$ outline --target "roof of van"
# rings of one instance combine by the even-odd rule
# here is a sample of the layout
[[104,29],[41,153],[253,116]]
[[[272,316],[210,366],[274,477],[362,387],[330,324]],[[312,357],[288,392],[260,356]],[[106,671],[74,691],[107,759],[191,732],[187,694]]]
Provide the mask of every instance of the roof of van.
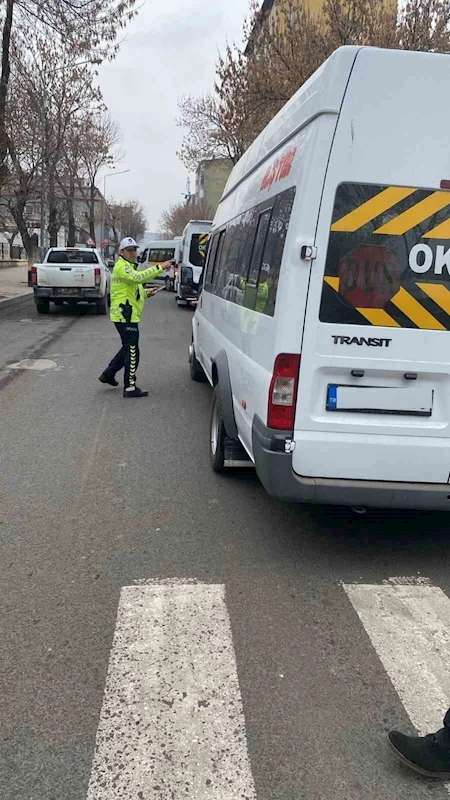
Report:
[[289,100],[249,147],[232,171],[227,182],[222,200],[249,174],[311,120],[321,114],[328,113],[338,114],[347,82],[357,53],[363,48],[357,46],[345,46],[336,50]]

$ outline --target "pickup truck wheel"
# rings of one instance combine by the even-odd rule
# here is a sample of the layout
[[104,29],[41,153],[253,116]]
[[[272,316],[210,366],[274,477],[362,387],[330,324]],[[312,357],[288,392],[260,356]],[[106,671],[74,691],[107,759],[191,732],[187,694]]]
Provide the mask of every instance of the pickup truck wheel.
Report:
[[224,465],[225,457],[225,441],[226,433],[220,403],[219,395],[217,389],[214,390],[211,412],[210,425],[210,462],[213,470],[218,473],[224,473],[228,471]]
[[111,295],[112,294],[108,293],[107,300],[107,305],[109,309],[111,306]]
[[169,292],[171,291],[171,281],[170,277],[166,277],[165,282],[165,290]]
[[49,313],[49,301],[44,300],[40,300],[36,302],[37,313],[41,314],[45,314]]
[[97,314],[102,315],[106,315],[107,313],[107,298],[105,297],[100,301],[96,303],[96,306]]

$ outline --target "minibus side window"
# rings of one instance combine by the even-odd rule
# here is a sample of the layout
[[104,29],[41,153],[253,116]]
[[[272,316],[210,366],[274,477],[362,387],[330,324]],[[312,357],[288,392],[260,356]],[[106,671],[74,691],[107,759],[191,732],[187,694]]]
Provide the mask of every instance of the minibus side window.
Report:
[[211,291],[211,280],[214,267],[216,254],[219,241],[220,233],[218,232],[213,235],[207,256],[205,268],[204,287],[206,291]]
[[255,310],[270,316],[274,315],[276,297],[279,277],[285,242],[295,196],[295,186],[277,195],[268,231],[258,278],[258,285],[256,306]]
[[212,265],[212,271],[209,280],[208,290],[215,294],[216,294],[216,289],[218,276],[222,255],[226,232],[226,229],[222,229],[218,235],[218,242],[213,264]]
[[236,266],[236,273],[242,281],[247,281],[250,265],[251,255],[257,227],[258,217],[257,209],[255,208],[248,211],[240,217],[240,238],[241,242],[238,259]]
[[232,243],[232,237],[230,236],[229,227],[227,229],[221,232],[221,240],[218,247],[213,282],[213,291],[215,295],[222,296],[222,291],[226,283],[228,273],[227,269],[228,257]]
[[259,216],[257,228],[251,258],[249,275],[248,279],[245,283],[245,292],[242,303],[244,307],[254,310],[259,310],[257,299],[257,286],[259,273],[262,262],[262,256],[268,231],[272,210],[273,209],[269,208],[262,212]]

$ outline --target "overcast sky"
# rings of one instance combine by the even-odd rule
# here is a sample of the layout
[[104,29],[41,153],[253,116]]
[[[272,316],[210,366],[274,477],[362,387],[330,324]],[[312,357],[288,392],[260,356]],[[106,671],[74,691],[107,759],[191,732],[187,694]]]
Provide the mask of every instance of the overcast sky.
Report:
[[[148,216],[148,230],[156,230],[160,214],[169,204],[181,201],[186,187],[187,172],[175,154],[181,143],[183,130],[175,125],[178,98],[184,94],[201,94],[212,89],[218,49],[223,50],[227,39],[241,41],[243,22],[248,10],[249,0],[146,0],[137,17],[127,29],[120,53],[115,61],[102,67],[100,73],[100,83],[106,103],[113,117],[120,123],[123,133],[124,160],[116,167],[117,171],[130,169],[129,173],[108,178],[106,182],[106,194],[122,201],[136,197],[145,205]],[[99,188],[104,189],[102,180]]]

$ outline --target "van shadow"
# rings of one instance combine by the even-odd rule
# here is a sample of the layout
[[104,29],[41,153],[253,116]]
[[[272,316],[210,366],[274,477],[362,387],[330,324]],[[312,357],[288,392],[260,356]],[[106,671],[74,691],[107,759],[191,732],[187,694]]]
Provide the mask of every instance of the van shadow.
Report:
[[330,568],[334,568],[338,562],[347,569],[367,567],[374,569],[381,568],[386,578],[386,569],[397,569],[388,575],[412,575],[412,571],[426,575],[431,566],[446,570],[450,565],[450,518],[448,512],[421,511],[397,509],[368,509],[364,515],[357,514],[346,506],[327,506],[287,503],[272,499],[266,494],[254,471],[249,470],[230,480],[238,480],[252,496],[259,507],[259,514],[268,522],[264,535],[265,543],[277,558],[312,561],[316,565],[328,566],[327,558],[333,559],[334,566],[329,562]]

